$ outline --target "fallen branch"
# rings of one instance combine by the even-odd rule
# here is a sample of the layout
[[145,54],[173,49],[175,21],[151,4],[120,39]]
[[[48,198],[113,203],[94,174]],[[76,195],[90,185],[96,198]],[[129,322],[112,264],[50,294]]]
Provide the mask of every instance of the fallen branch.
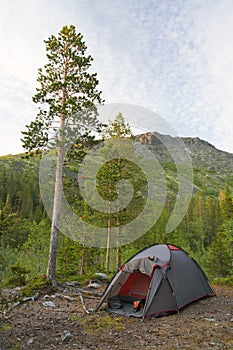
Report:
[[58,293],[55,294],[56,297],[60,297],[61,299],[65,299],[71,301],[76,301],[76,298],[71,296],[66,295]]
[[8,312],[17,307],[20,305],[21,305],[30,301],[35,301],[37,300],[39,296],[39,292],[37,292],[34,296],[28,297],[23,298],[23,299],[13,303],[12,305],[12,301],[7,303],[11,305],[8,308],[7,312]]
[[79,296],[79,297],[83,308],[86,313],[89,314],[90,314],[90,311],[86,308],[82,294],[81,293],[77,295]]
[[84,293],[86,298],[87,295],[89,295],[97,297],[101,297],[103,294],[103,292],[92,291],[90,290],[83,289],[79,289],[79,293],[80,291],[83,295]]

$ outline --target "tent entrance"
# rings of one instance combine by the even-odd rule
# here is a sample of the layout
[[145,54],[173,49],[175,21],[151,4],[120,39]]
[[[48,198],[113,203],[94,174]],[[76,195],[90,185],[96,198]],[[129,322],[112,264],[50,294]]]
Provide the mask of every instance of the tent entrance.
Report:
[[151,282],[151,278],[147,275],[138,271],[133,271],[129,276],[125,283],[122,286],[117,296],[116,297],[120,300],[121,304],[121,308],[108,307],[107,311],[113,312],[118,314],[130,317],[131,316],[142,318],[144,309],[136,311],[134,308],[133,303],[135,301],[146,299],[149,287]]
[[131,273],[129,277],[120,290],[118,294],[119,299],[123,301],[125,301],[131,303],[136,300],[145,299],[147,295],[148,290],[151,280],[151,278],[145,274],[141,273],[140,271],[136,271],[136,272]]

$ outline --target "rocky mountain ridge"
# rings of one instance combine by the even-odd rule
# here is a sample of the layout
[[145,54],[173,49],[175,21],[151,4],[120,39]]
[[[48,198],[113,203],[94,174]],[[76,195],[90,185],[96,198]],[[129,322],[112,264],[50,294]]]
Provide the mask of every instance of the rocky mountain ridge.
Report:
[[[225,188],[226,182],[233,191],[233,154],[220,150],[219,150],[209,143],[197,137],[194,138],[190,137],[173,137],[169,135],[163,135],[157,132],[149,132],[135,136],[136,140],[144,145],[155,154],[160,163],[163,167],[166,173],[167,183],[175,192],[179,185],[178,181],[176,165],[172,155],[177,151],[173,149],[175,144],[179,154],[179,147],[186,151],[186,159],[189,158],[193,168],[193,180],[195,190],[200,190],[205,194],[215,196],[219,195],[219,190]],[[7,172],[8,176],[12,169],[18,170],[21,172],[28,162],[24,159],[24,154],[20,154],[16,155],[0,156],[0,178],[4,167],[7,166],[8,170]]]
[[156,132],[149,132],[143,134],[137,135],[136,140],[147,146],[151,151],[155,153],[159,161],[166,166],[167,164],[173,165],[173,171],[174,173],[175,163],[168,148],[172,149],[173,143],[176,148],[183,147],[187,152],[187,156],[189,156],[193,167],[194,177],[194,187],[202,190],[210,194],[217,194],[219,188],[223,188],[227,182],[232,188],[233,184],[233,154],[219,150],[209,143],[197,137],[194,138],[190,137],[173,137],[169,135],[163,135]]

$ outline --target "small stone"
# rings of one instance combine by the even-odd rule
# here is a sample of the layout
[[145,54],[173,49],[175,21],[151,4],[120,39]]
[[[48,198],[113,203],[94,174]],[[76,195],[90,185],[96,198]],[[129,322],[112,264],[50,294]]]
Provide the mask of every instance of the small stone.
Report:
[[101,278],[105,280],[109,280],[109,278],[106,274],[102,273],[95,273],[95,276],[99,276],[97,277]]
[[26,297],[23,299],[23,303],[24,302],[34,301],[38,299],[39,295],[39,293],[37,293],[33,296],[29,297]]
[[214,318],[210,318],[206,317],[208,318],[204,318],[204,320],[211,322],[216,322],[216,319]]
[[88,288],[92,288],[97,289],[103,286],[99,283],[99,281],[94,280],[90,280],[88,286]]
[[12,307],[13,308],[17,307],[19,304],[20,306],[20,302],[17,302],[13,304]]
[[71,292],[69,289],[65,288],[64,290],[63,288],[63,293],[68,294],[72,293]]
[[13,290],[11,294],[12,298],[18,298],[19,294],[17,291]]
[[79,285],[79,282],[75,281],[71,281],[73,282],[66,282],[67,287],[68,286],[75,287]]
[[34,339],[32,338],[31,338],[27,341],[27,345],[30,345],[34,343]]
[[51,301],[45,301],[43,304],[43,306],[48,307],[56,307],[55,303]]
[[57,294],[53,295],[47,295],[47,293],[44,297],[45,301],[47,299],[55,299],[57,296]]
[[63,333],[63,335],[61,337],[62,342],[64,342],[70,340],[72,337],[71,333],[69,331],[65,330]]

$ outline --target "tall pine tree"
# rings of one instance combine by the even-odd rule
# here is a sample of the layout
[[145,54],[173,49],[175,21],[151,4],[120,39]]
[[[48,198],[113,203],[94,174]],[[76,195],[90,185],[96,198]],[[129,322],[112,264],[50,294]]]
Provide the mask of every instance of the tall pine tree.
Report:
[[98,124],[96,104],[102,104],[101,93],[97,88],[98,82],[96,74],[90,74],[88,70],[93,59],[90,55],[86,55],[87,46],[83,40],[83,36],[79,33],[77,34],[74,25],[63,27],[57,36],[52,36],[45,40],[48,62],[43,69],[39,69],[38,81],[39,85],[37,92],[33,98],[34,102],[39,104],[39,112],[36,118],[27,126],[27,130],[23,132],[24,137],[22,141],[24,147],[27,151],[40,150],[47,146],[51,131],[57,146],[57,157],[53,209],[51,229],[50,251],[47,272],[47,277],[56,286],[56,260],[58,244],[58,230],[60,218],[61,206],[62,182],[62,172],[65,154],[65,146],[71,134],[73,140],[90,131],[91,128],[96,128]]

